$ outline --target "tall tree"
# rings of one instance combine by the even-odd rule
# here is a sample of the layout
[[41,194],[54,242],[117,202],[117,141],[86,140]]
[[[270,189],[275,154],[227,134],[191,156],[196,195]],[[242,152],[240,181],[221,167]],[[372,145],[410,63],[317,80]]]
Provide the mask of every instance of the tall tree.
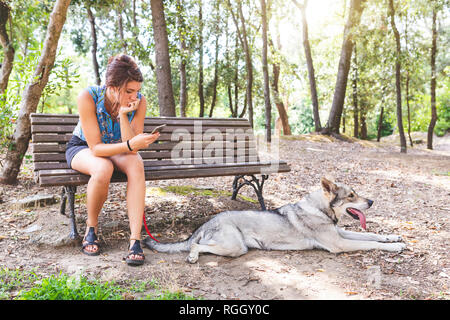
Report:
[[395,68],[396,72],[396,97],[397,123],[400,139],[400,148],[401,153],[407,153],[407,148],[403,125],[402,108],[401,78],[401,52],[400,35],[396,26],[395,21],[395,11],[394,7],[393,0],[389,0],[389,13],[391,26],[393,30],[396,43]]
[[358,80],[358,70],[357,57],[357,53],[356,44],[354,47],[353,69],[352,80],[352,96],[353,108],[354,130],[354,137],[357,138],[359,137],[359,120],[358,99],[358,86],[357,88]]
[[36,111],[42,91],[46,85],[55,60],[58,43],[63,26],[65,22],[70,0],[57,0],[51,13],[43,49],[39,62],[35,69],[32,82],[27,85],[23,93],[22,100],[13,136],[0,177],[0,183],[12,184],[15,183],[25,154],[27,150],[31,136],[30,114]]
[[315,130],[317,132],[321,131],[321,126],[319,112],[319,107],[317,91],[316,82],[315,72],[313,62],[309,40],[308,31],[308,25],[306,15],[306,9],[308,0],[304,0],[304,4],[299,4],[296,0],[292,0],[297,7],[301,10],[302,20],[302,26],[303,46],[305,54],[307,65],[308,75],[310,87],[311,98],[313,106],[313,111]]
[[91,7],[87,1],[86,4],[85,4],[88,16],[88,20],[90,24],[91,32],[92,43],[91,47],[92,61],[94,71],[97,85],[100,85],[101,81],[100,77],[99,66],[97,58],[97,34],[95,21],[95,17],[92,11]]
[[[280,63],[279,59],[276,58],[277,54],[275,52],[275,48],[273,42],[269,39],[270,47],[272,48],[273,64],[272,68],[273,72],[272,83],[272,90],[273,94],[274,102],[277,108],[279,115],[279,119],[281,123],[283,131],[283,135],[292,135],[291,128],[289,124],[287,111],[285,106],[280,95],[279,88],[279,79],[281,70]],[[277,38],[277,53],[281,52],[281,48],[280,35],[278,29],[277,30],[276,36]]]
[[15,51],[10,38],[9,38],[6,27],[7,23],[10,19],[10,9],[8,5],[4,1],[0,1],[0,41],[4,50],[4,57],[1,65],[0,84],[0,95],[4,94],[7,88],[10,75],[13,67],[13,63]]
[[427,149],[433,149],[433,133],[435,125],[437,120],[436,99],[436,63],[437,43],[437,39],[436,18],[437,14],[436,5],[435,1],[433,1],[432,18],[432,36],[431,57],[430,61],[431,67],[431,82],[430,86],[431,92],[431,119],[428,127],[427,142]]
[[351,0],[348,18],[344,30],[344,34],[339,63],[335,89],[330,114],[325,128],[323,128],[321,132],[325,134],[339,134],[339,129],[344,103],[351,58],[354,44],[353,39],[356,29],[359,24],[364,7],[362,5],[365,0]]
[[204,117],[205,106],[204,91],[204,77],[203,54],[204,56],[203,49],[203,15],[202,0],[199,0],[199,9],[198,16],[199,26],[198,37],[199,35],[198,41],[199,63],[199,70],[198,91],[200,105],[199,117]]
[[250,125],[253,127],[253,101],[252,97],[253,83],[253,68],[251,50],[248,43],[247,30],[243,13],[241,1],[237,1],[238,9],[238,13],[239,19],[241,23],[241,27],[240,29],[239,24],[229,0],[227,0],[228,7],[231,13],[237,32],[239,40],[243,48],[245,53],[246,75],[247,82],[246,93],[246,102],[248,106],[248,112]]
[[124,36],[123,19],[122,14],[125,9],[126,4],[124,0],[123,1],[119,1],[117,4],[116,12],[117,16],[117,25],[119,33],[120,41],[124,53],[127,53],[127,48],[128,46]]
[[187,70],[186,72],[187,58],[188,50],[186,44],[186,38],[187,34],[186,29],[186,23],[184,18],[184,14],[181,2],[181,0],[177,0],[177,26],[180,44],[180,54],[181,58],[179,70],[180,68],[180,117],[186,117],[186,109],[188,96],[187,95]]
[[151,0],[151,11],[155,45],[156,67],[156,74],[158,93],[158,100],[160,111],[160,116],[176,116],[173,92],[171,72],[168,42],[168,37],[164,12],[163,0]]
[[271,142],[271,110],[270,93],[269,76],[268,72],[267,51],[268,46],[267,41],[267,13],[266,4],[265,0],[260,0],[261,7],[262,27],[262,38],[263,42],[262,51],[262,64],[264,84],[264,90],[265,112],[265,120],[266,131],[265,138],[266,142]]

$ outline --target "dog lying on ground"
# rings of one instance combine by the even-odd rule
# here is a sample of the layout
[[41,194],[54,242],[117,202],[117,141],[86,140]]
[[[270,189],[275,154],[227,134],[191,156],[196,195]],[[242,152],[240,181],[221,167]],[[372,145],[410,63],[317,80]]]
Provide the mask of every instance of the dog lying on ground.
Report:
[[246,253],[251,248],[267,250],[301,250],[318,248],[327,250],[333,253],[375,249],[400,252],[406,247],[399,235],[382,235],[347,231],[337,226],[338,221],[346,214],[360,221],[362,228],[366,229],[366,218],[362,211],[371,207],[373,201],[359,196],[351,187],[321,178],[321,189],[306,196],[300,201],[294,204],[289,204],[272,211],[228,211],[220,213],[201,226],[185,241],[174,243],[159,243],[150,238],[146,238],[144,242],[147,247],[161,252],[175,253],[185,251],[190,252],[186,259],[190,263],[196,263],[200,253],[210,253],[223,256],[237,257]]

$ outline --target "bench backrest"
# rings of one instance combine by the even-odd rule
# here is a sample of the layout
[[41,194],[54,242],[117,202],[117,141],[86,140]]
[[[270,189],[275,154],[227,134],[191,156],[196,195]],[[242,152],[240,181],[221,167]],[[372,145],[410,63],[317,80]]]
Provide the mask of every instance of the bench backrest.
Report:
[[[203,118],[147,117],[145,121],[144,132],[149,133],[158,125],[166,124],[158,141],[139,152],[144,160],[144,167],[164,166],[195,165],[221,163],[253,163],[259,161],[256,146],[256,142],[249,121],[245,119],[235,118]],[[33,159],[35,171],[42,170],[55,170],[68,168],[65,157],[66,143],[70,140],[73,131],[78,122],[78,115],[44,114],[31,113]]]

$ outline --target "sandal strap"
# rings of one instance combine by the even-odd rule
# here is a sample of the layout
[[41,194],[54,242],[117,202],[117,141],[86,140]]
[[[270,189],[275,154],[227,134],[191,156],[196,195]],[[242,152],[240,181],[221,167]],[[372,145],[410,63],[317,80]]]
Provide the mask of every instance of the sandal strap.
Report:
[[87,234],[84,238],[83,241],[87,241],[90,244],[98,244],[94,241],[98,241],[98,238],[95,232],[95,228],[90,226]]
[[[133,245],[129,250],[130,254],[144,255],[143,254],[143,249],[142,249],[140,244],[140,240],[136,239],[134,239],[135,241]],[[132,238],[131,240],[133,240]]]

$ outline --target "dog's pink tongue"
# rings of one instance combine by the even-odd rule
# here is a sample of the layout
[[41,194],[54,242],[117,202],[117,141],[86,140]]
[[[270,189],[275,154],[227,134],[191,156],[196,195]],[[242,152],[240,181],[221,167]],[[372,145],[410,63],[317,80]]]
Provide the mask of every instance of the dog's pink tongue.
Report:
[[360,223],[363,229],[366,229],[366,218],[364,214],[360,211],[356,209],[352,208],[350,208],[348,209],[352,212],[350,213],[357,215],[359,218]]

